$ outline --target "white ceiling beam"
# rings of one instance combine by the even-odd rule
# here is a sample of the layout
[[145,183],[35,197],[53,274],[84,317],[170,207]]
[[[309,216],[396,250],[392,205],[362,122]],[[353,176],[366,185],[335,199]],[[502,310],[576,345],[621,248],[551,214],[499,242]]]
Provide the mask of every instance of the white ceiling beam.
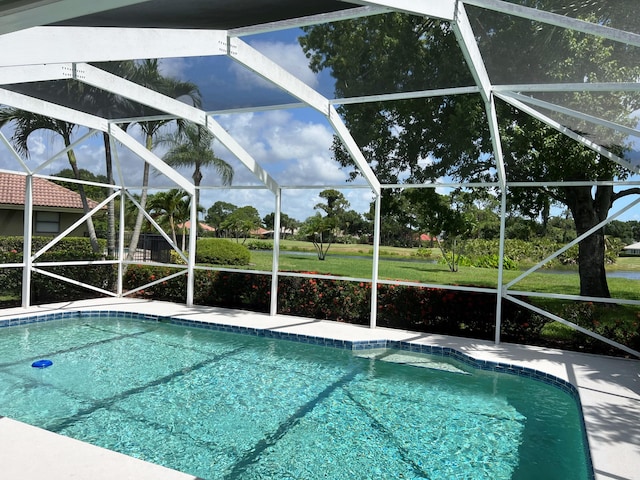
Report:
[[376,195],[381,195],[381,186],[378,179],[366,160],[360,149],[353,138],[350,132],[336,111],[335,107],[331,106],[328,118],[329,121],[347,149],[362,174]]
[[393,10],[416,15],[420,15],[448,20],[454,20],[457,0],[341,0],[347,3],[362,5],[387,7]]
[[80,63],[75,66],[73,78],[81,82],[113,93],[174,116],[188,120],[204,126],[207,118],[205,112],[178,100],[165,95],[85,63]]
[[112,136],[135,154],[172,181],[190,195],[195,195],[195,186],[188,180],[171,167],[164,162],[152,152],[132,137],[122,129],[116,125],[112,124],[109,128],[109,132]]
[[207,127],[221,143],[237,156],[240,161],[260,180],[271,190],[275,193],[277,189],[277,182],[216,122],[203,111],[177,100],[87,64],[78,64],[75,70],[78,80],[91,85],[111,92],[169,114],[177,118],[181,118],[203,126]]
[[472,27],[463,5],[460,5],[456,12],[456,21],[452,24],[455,35],[464,57],[477,84],[481,89],[480,93],[485,101],[488,101],[491,91],[491,83],[480,51],[478,47]]
[[0,104],[31,112],[71,123],[85,126],[92,129],[103,131],[108,131],[108,123],[105,119],[69,108],[48,102],[4,89],[0,89]]
[[57,65],[44,64],[40,65],[31,65],[7,67],[0,67],[0,85],[19,84],[29,82],[48,81],[68,78],[67,70],[71,68],[71,64],[59,64]]
[[613,122],[608,121],[601,118],[590,115],[565,107],[532,97],[512,92],[502,92],[502,95],[510,97],[528,104],[540,107],[552,111],[570,116],[593,124],[602,126],[606,128],[614,130],[627,135],[640,136],[640,130],[635,129]]
[[275,85],[288,92],[297,98],[326,116],[329,114],[329,100],[320,94],[282,67],[238,38],[229,38],[229,57],[246,67]]
[[[636,46],[640,46],[640,35],[633,33],[585,21],[563,15],[499,0],[464,0],[465,4],[472,5],[510,15],[516,16],[530,20],[548,24],[606,38],[614,41]],[[614,3],[612,3],[613,8],[619,7]]]
[[599,154],[611,160],[625,168],[635,173],[640,173],[640,167],[636,166],[612,153],[610,151],[581,135],[580,135],[556,121],[550,118],[524,103],[497,92],[495,95],[516,108],[528,114],[544,123],[552,128],[587,147]]
[[615,82],[587,83],[582,82],[578,83],[557,83],[535,84],[529,84],[495,85],[492,87],[493,91],[500,92],[508,91],[509,92],[580,92],[595,91],[599,92],[640,91],[640,83],[628,82]]
[[503,188],[506,184],[506,173],[500,135],[491,82],[482,56],[476,41],[475,36],[465,9],[463,5],[459,4],[456,10],[456,16],[455,21],[452,25],[459,45],[475,80],[480,89],[480,93],[484,101],[489,127],[496,166],[499,181]]
[[294,96],[327,117],[337,134],[342,140],[371,187],[376,193],[380,193],[380,184],[351,135],[334,108],[327,99],[286,70],[238,38],[229,38],[229,56],[261,76]]
[[206,126],[211,133],[253,173],[272,193],[277,194],[279,190],[279,185],[256,161],[221,125],[211,117],[208,117]]
[[4,66],[80,62],[96,62],[158,58],[226,55],[226,31],[211,30],[119,28],[111,27],[94,28],[78,27],[35,27],[28,29],[0,36],[0,66]]
[[49,24],[112,9],[142,3],[148,0],[102,0],[98,1],[76,0],[25,0],[17,2],[10,2],[10,7],[0,6],[0,34],[6,33],[36,26]]

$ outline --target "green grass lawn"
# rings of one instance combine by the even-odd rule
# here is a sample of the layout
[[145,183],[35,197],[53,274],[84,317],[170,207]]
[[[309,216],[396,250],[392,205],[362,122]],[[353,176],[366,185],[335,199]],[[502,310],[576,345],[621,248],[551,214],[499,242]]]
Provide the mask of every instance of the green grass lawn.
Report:
[[[418,249],[389,249],[382,247],[379,265],[379,279],[411,281],[430,284],[480,286],[496,288],[498,281],[498,269],[462,267],[456,272],[451,272],[446,264],[433,263],[440,255],[440,250],[433,251],[429,261],[420,260],[415,254]],[[373,265],[371,247],[358,245],[332,245],[325,260],[319,260],[316,255],[295,255],[291,250],[316,253],[311,244],[304,242],[290,242],[280,255],[280,271],[306,271],[367,280],[371,278]],[[565,269],[560,273],[532,273],[512,286],[509,290],[543,293],[579,294],[579,279],[577,267]],[[629,332],[636,332],[640,314],[638,306],[618,305],[609,307],[601,306],[595,307],[594,316],[601,325]],[[561,346],[572,339],[585,337],[573,329],[553,320],[544,325],[541,335],[554,345]],[[640,300],[639,281],[625,278],[608,278],[608,284],[613,298]],[[530,301],[536,306],[565,318],[578,304],[567,300],[530,297]],[[272,252],[251,251],[252,269],[271,270]],[[616,265],[608,267],[612,270],[640,270],[640,258],[620,258]],[[523,271],[504,271],[503,285],[521,275]],[[625,332],[615,339],[624,343]],[[601,331],[606,336],[610,336],[610,331]],[[594,325],[584,325],[588,328]]]
[[[384,256],[379,260],[379,279],[398,280],[447,285],[470,285],[496,288],[498,280],[498,270],[492,269],[469,267],[459,267],[458,272],[451,272],[446,265],[416,259],[411,261],[406,261],[416,249],[396,249],[397,255],[390,257]],[[322,261],[314,255],[303,256],[281,251],[280,258],[280,271],[307,271],[339,276],[371,279],[373,264],[370,255],[358,257],[353,251],[358,245],[336,245],[332,245],[326,259]],[[512,286],[510,290],[515,290],[548,293],[579,294],[579,279],[577,270],[560,274],[546,273],[533,273]],[[613,297],[618,298],[640,300],[640,291],[637,280],[618,278],[610,278],[608,282]],[[260,270],[271,270],[272,256],[271,252],[251,251],[252,268]],[[623,258],[624,268],[617,269],[627,270],[640,269],[640,259]],[[523,271],[504,271],[504,284],[518,277]],[[307,243],[308,249],[299,251],[313,252],[313,246]],[[343,258],[345,254],[356,258]]]

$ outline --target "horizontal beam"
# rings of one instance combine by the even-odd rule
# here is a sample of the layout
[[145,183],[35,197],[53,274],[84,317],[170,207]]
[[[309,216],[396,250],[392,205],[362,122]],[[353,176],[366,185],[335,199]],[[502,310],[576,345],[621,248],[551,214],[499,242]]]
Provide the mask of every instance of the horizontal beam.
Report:
[[67,122],[85,126],[92,129],[103,131],[108,131],[108,123],[105,119],[81,112],[62,106],[4,89],[0,89],[0,104],[12,107]]
[[16,84],[32,82],[59,80],[64,78],[68,78],[68,72],[71,68],[71,64],[43,64],[39,65],[27,65],[3,67],[0,68],[0,84],[5,85]]
[[0,66],[4,66],[80,62],[96,62],[158,58],[206,56],[226,54],[226,31],[213,30],[130,28],[103,27],[99,28],[75,27],[35,27],[28,29],[0,36]]

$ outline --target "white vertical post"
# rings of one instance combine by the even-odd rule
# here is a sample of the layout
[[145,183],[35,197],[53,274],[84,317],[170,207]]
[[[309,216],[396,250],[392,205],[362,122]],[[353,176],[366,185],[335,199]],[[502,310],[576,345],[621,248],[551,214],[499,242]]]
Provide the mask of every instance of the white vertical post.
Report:
[[23,239],[23,265],[22,288],[22,307],[25,308],[29,307],[31,303],[31,286],[32,264],[32,246],[33,224],[33,178],[32,174],[28,174],[25,178],[25,193]]
[[124,261],[125,255],[124,251],[125,247],[125,238],[126,224],[125,226],[126,210],[125,205],[126,199],[125,184],[124,177],[122,172],[116,143],[109,131],[109,139],[111,146],[111,150],[115,167],[118,177],[118,183],[120,187],[120,201],[119,224],[118,236],[119,240],[118,245],[118,268],[117,291],[117,295],[120,299],[123,295],[124,269]]
[[120,194],[119,228],[118,265],[117,294],[118,297],[122,297],[123,293],[124,271],[124,263],[123,263],[125,256],[124,250],[125,238],[125,216],[126,210],[125,206],[126,196],[125,189],[121,187]]
[[275,316],[277,313],[278,278],[280,242],[281,216],[282,192],[281,188],[278,188],[275,197],[274,233],[272,268],[271,296],[270,305],[270,316]]
[[500,343],[501,322],[502,308],[502,303],[504,295],[503,279],[504,267],[504,250],[506,226],[506,209],[507,187],[503,185],[501,188],[501,209],[500,232],[499,254],[498,277],[497,281],[496,300],[495,340],[496,345]]
[[190,216],[191,226],[189,238],[188,264],[187,275],[187,297],[186,302],[187,306],[193,306],[194,300],[195,278],[194,279],[196,251],[196,245],[198,222],[198,206],[196,200],[195,190],[191,197],[191,209]]
[[370,328],[376,328],[377,320],[377,294],[379,265],[379,259],[381,223],[381,193],[376,193],[375,200],[374,236],[373,243],[373,255],[371,295],[370,324]]

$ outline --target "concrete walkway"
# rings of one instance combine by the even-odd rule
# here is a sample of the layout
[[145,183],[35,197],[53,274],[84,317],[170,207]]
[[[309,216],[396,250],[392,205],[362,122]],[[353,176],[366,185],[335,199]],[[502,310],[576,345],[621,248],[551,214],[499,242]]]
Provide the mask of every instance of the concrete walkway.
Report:
[[[141,300],[104,299],[45,306],[0,310],[0,319],[59,311],[90,310],[124,311],[202,321],[245,327],[269,329],[289,333],[352,341],[395,340],[453,348],[477,359],[529,367],[571,382],[579,391],[596,476],[597,480],[627,480],[640,479],[640,361],[511,344],[496,344],[485,341],[381,328],[374,329],[341,323],[286,316],[271,317],[264,314],[208,307],[188,307],[184,305]],[[96,480],[111,478],[128,479],[186,480],[194,477],[169,470],[7,419],[0,419],[0,462],[4,476],[23,480],[89,478]],[[33,445],[41,445],[37,452],[50,452],[34,454]]]

